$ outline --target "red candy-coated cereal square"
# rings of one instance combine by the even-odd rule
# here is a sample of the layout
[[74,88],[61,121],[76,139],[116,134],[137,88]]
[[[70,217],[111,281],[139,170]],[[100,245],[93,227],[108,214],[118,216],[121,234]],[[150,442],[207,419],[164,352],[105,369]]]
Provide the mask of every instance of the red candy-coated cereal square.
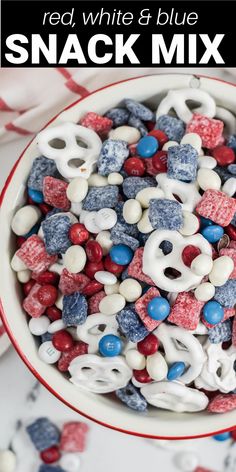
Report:
[[80,355],[83,355],[88,353],[88,345],[82,341],[76,341],[72,348],[68,351],[67,352],[63,352],[58,362],[58,368],[61,372],[65,372],[68,370],[69,366],[73,359]]
[[234,264],[234,269],[230,275],[229,279],[235,279],[236,277],[236,250],[233,248],[224,248],[220,250],[219,255],[222,256],[227,256],[231,258],[233,260]]
[[64,424],[62,431],[60,445],[60,449],[64,452],[83,452],[86,447],[86,438],[89,428],[87,424],[80,422],[70,422]]
[[101,301],[106,295],[104,291],[100,291],[92,296],[88,299],[88,314],[91,315],[97,313],[99,313],[99,305]]
[[216,413],[223,413],[234,410],[236,407],[236,395],[234,394],[219,394],[214,397],[209,403],[207,409],[209,412]]
[[133,258],[128,268],[128,275],[138,280],[154,286],[155,284],[150,277],[144,274],[142,270],[143,260],[143,256],[144,248],[142,247],[136,250]]
[[36,283],[31,289],[28,295],[24,300],[23,303],[23,307],[26,312],[33,318],[38,318],[45,312],[46,308],[46,307],[39,302],[38,299],[37,295],[38,291],[41,286],[40,285]]
[[66,192],[68,185],[68,183],[50,176],[48,176],[44,178],[43,183],[43,193],[45,202],[53,207],[66,211],[70,210],[71,204],[67,197]]
[[228,196],[223,192],[211,189],[207,189],[198,204],[196,210],[200,215],[213,221],[217,224],[224,227],[228,225],[231,222],[235,212],[236,212],[236,200]]
[[22,260],[29,269],[37,273],[45,271],[49,268],[49,266],[56,262],[58,256],[54,255],[48,255],[46,251],[44,242],[37,235],[33,235],[26,240],[22,245],[20,249],[16,252],[17,256]]
[[112,128],[113,122],[112,120],[106,117],[100,115],[94,112],[88,112],[80,121],[80,125],[81,125],[90,129],[94,130],[101,138],[105,138],[108,134],[111,128]]
[[222,121],[207,117],[201,114],[195,113],[190,121],[187,125],[186,132],[189,133],[197,133],[201,137],[202,141],[202,146],[208,149],[211,149],[219,145],[222,140],[222,136],[224,124]]
[[189,292],[180,292],[177,297],[171,309],[171,312],[167,320],[172,323],[185,329],[191,330],[195,330],[197,328],[200,318],[201,311],[203,306],[204,306],[204,302],[198,301],[195,297],[193,293]]
[[81,273],[73,274],[67,271],[67,269],[63,269],[62,273],[60,277],[59,288],[63,295],[70,295],[75,292],[81,292],[84,288],[90,281],[90,280],[85,274]]
[[154,297],[160,297],[160,293],[157,288],[153,287],[151,287],[144,295],[135,302],[135,310],[138,315],[142,321],[147,330],[150,331],[154,330],[161,322],[160,320],[155,320],[151,318],[148,314],[147,310],[148,304]]

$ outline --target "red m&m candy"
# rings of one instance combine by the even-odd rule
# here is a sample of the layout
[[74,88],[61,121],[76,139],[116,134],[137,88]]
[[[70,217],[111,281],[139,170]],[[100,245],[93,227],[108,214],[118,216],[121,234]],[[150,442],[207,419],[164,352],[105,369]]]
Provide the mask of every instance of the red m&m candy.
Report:
[[96,263],[101,261],[103,256],[103,252],[102,248],[98,242],[93,240],[89,240],[91,241],[88,241],[85,248],[87,256],[89,261],[92,262]]
[[145,356],[148,356],[154,354],[158,349],[159,344],[158,341],[157,337],[155,335],[151,333],[145,338],[141,341],[140,340],[137,344],[138,351]]
[[158,140],[160,148],[161,146],[162,148],[164,144],[169,141],[169,139],[167,135],[162,131],[157,129],[154,129],[148,133],[149,136],[153,136]]
[[222,166],[226,166],[234,163],[235,159],[235,154],[233,149],[228,147],[224,145],[219,145],[221,146],[218,146],[212,150],[212,155],[217,161],[218,165]]
[[41,452],[40,455],[42,461],[47,464],[51,464],[57,462],[60,458],[61,455],[57,446],[51,446],[51,447]]
[[200,254],[201,254],[201,250],[197,247],[192,245],[189,245],[185,247],[182,253],[182,259],[185,265],[189,267],[190,267],[193,260]]
[[129,157],[125,162],[123,167],[126,173],[130,176],[138,176],[140,177],[144,175],[145,171],[145,166],[144,161],[137,157]]
[[26,297],[30,292],[33,286],[35,285],[36,281],[32,279],[27,282],[23,284],[23,290]]
[[88,283],[82,291],[82,294],[86,296],[91,296],[99,292],[103,289],[103,284],[95,280],[92,280],[92,281]]
[[48,307],[45,312],[48,317],[52,322],[57,320],[61,319],[62,315],[62,313],[60,309],[53,305],[53,306]]
[[149,375],[145,367],[144,369],[140,370],[133,370],[133,373],[134,377],[138,382],[143,383],[148,383],[152,381],[152,379]]
[[58,296],[58,292],[56,288],[52,285],[45,285],[41,287],[40,287],[37,294],[38,301],[44,306],[48,306],[47,307],[54,305],[56,301]]
[[53,344],[55,348],[59,351],[64,352],[69,351],[72,347],[74,343],[74,341],[71,335],[68,331],[64,330],[60,330],[53,334],[52,341]]
[[98,271],[104,270],[104,266],[102,261],[98,262],[93,262],[89,261],[85,266],[85,268],[84,270],[86,275],[91,279],[95,278],[94,277],[94,274]]
[[167,152],[165,151],[157,151],[152,158],[153,167],[160,173],[164,173],[167,172]]
[[70,227],[69,234],[69,238],[73,244],[78,245],[80,245],[86,242],[89,238],[89,233],[83,224],[77,223],[76,223]]
[[104,263],[104,267],[107,271],[112,273],[117,276],[119,276],[123,270],[124,270],[126,266],[121,265],[117,264],[111,260],[110,256],[108,254],[105,258]]
[[48,271],[46,271],[39,274],[32,274],[32,278],[37,281],[40,285],[48,285],[46,284],[53,285],[58,285],[59,280],[59,276],[57,273]]

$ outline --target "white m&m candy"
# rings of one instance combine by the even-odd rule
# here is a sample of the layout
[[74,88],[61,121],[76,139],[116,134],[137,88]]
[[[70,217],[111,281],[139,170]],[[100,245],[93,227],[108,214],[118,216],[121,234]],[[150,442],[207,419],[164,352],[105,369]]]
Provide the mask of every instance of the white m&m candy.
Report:
[[99,305],[99,308],[100,312],[106,315],[112,315],[117,313],[122,310],[125,306],[126,302],[125,298],[120,294],[113,294],[107,296],[102,299]]
[[37,336],[41,336],[46,333],[50,324],[50,320],[46,316],[42,316],[38,318],[31,318],[29,322],[29,327],[30,331],[32,334]]
[[47,341],[43,343],[42,343],[39,348],[38,353],[40,359],[47,364],[52,364],[56,363],[59,360],[61,356],[61,352],[56,349],[53,345],[51,341]]
[[191,269],[195,274],[200,276],[204,276],[210,273],[212,269],[213,265],[213,261],[211,257],[209,255],[205,254],[200,254],[192,261],[191,265]]
[[213,267],[209,275],[209,279],[212,284],[216,286],[220,286],[224,285],[227,281],[234,268],[234,263],[232,259],[230,257],[226,256],[222,256],[217,259],[215,259],[213,263]]
[[117,221],[117,215],[115,211],[113,209],[109,208],[103,208],[96,213],[95,217],[95,221],[96,225],[101,229],[99,230],[108,230],[114,227]]
[[111,272],[105,271],[97,271],[94,276],[95,279],[102,284],[107,285],[112,285],[116,284],[117,281],[117,277],[113,274]]

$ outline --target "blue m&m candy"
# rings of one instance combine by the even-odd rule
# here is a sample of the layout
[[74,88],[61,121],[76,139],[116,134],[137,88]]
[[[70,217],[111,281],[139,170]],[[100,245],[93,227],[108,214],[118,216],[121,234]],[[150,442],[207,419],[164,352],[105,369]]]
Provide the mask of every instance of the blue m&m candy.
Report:
[[112,261],[119,265],[126,265],[130,263],[133,257],[133,252],[131,248],[130,247],[123,244],[119,244],[114,246],[113,246],[110,251],[110,257]]
[[44,202],[44,198],[43,193],[37,190],[36,190],[29,188],[28,189],[28,194],[32,201],[36,203],[40,204]]
[[102,337],[99,342],[99,350],[101,354],[105,357],[112,357],[117,356],[121,353],[122,347],[122,342],[121,340],[118,336],[111,334]]
[[221,226],[217,225],[208,225],[201,230],[201,233],[204,237],[206,239],[211,243],[214,243],[220,240],[224,233],[224,229]]
[[154,297],[148,304],[147,310],[148,314],[152,319],[157,320],[163,320],[169,315],[170,311],[170,305],[168,301],[165,298],[161,297]]
[[157,139],[153,136],[143,136],[145,137],[141,138],[137,146],[137,151],[138,155],[144,158],[149,158],[153,156],[156,152],[158,150],[159,144]]
[[221,433],[213,436],[213,438],[214,440],[222,442],[223,441],[227,440],[231,438],[231,433],[229,432],[223,432],[225,433]]
[[217,324],[221,322],[224,316],[224,311],[222,306],[218,302],[214,301],[209,301],[204,305],[203,312],[204,319],[210,324],[213,325]]
[[174,380],[178,378],[184,373],[185,369],[185,363],[183,362],[174,362],[169,368],[167,376],[167,379],[170,381]]

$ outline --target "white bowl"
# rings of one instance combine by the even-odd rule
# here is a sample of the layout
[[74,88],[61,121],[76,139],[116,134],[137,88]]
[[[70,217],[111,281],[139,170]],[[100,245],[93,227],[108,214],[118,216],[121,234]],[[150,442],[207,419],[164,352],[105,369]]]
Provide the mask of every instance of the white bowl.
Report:
[[[14,346],[23,360],[39,381],[45,385],[53,394],[67,405],[88,418],[108,427],[127,433],[151,438],[174,439],[190,438],[211,435],[224,430],[234,429],[236,424],[236,410],[225,414],[216,415],[205,412],[189,414],[179,414],[151,408],[148,413],[141,414],[131,410],[121,403],[114,400],[112,396],[97,395],[81,391],[73,385],[54,367],[45,364],[38,358],[35,340],[28,330],[26,317],[21,307],[21,301],[20,288],[15,276],[10,267],[10,260],[15,250],[14,240],[10,227],[12,216],[24,201],[25,184],[34,158],[39,155],[35,138],[24,151],[14,167],[6,183],[0,199],[1,208],[0,221],[1,232],[0,249],[0,303],[3,322]],[[116,106],[126,97],[144,101],[155,109],[158,103],[168,90],[190,87],[198,87],[210,93],[215,99],[219,106],[223,106],[232,111],[236,110],[236,89],[234,85],[215,79],[204,77],[196,77],[189,75],[160,75],[136,78],[111,85],[93,93],[87,97],[76,102],[54,118],[47,126],[52,126],[67,121],[77,122],[87,111],[94,111],[102,114],[112,107]]]

